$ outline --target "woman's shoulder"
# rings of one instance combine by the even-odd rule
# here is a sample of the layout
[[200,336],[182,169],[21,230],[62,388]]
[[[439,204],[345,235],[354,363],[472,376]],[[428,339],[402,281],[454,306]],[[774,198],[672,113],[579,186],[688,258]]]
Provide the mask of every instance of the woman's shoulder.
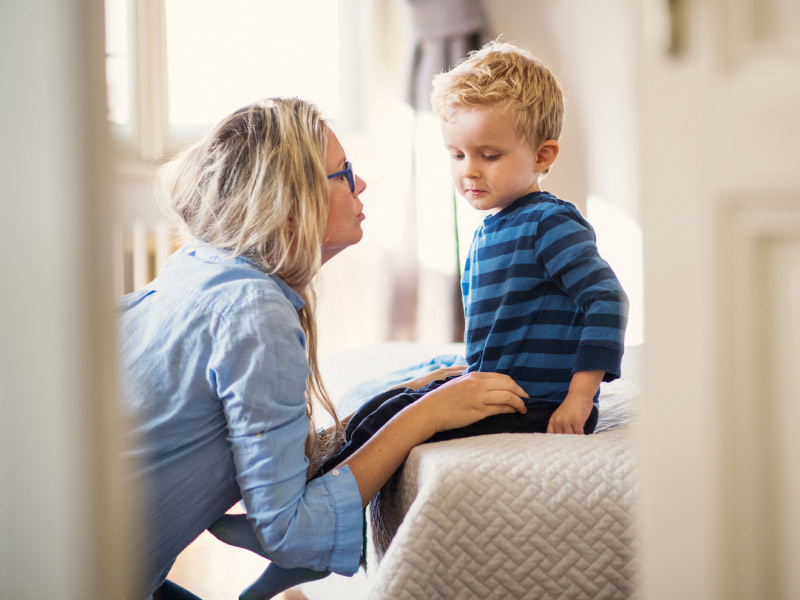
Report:
[[249,261],[240,257],[229,257],[197,251],[189,247],[179,251],[168,260],[153,285],[155,290],[189,297],[223,317],[234,317],[253,310],[260,312],[296,313],[303,305],[303,299],[278,276],[264,273]]

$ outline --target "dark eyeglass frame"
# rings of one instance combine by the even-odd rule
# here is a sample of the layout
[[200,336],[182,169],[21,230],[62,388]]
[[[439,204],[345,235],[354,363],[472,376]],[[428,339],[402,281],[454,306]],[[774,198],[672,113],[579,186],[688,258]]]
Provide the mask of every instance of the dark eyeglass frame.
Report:
[[342,175],[346,175],[348,181],[351,193],[355,193],[355,180],[352,165],[349,160],[345,160],[344,164],[346,168],[333,174],[326,176],[329,180],[337,177]]

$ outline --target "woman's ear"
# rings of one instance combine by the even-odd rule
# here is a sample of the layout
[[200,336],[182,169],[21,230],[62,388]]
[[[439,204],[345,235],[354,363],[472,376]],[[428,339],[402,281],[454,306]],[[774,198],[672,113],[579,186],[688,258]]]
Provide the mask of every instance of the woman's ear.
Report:
[[555,161],[558,155],[560,147],[558,141],[550,139],[552,140],[547,140],[542,143],[536,155],[535,166],[535,172],[543,172],[549,168]]

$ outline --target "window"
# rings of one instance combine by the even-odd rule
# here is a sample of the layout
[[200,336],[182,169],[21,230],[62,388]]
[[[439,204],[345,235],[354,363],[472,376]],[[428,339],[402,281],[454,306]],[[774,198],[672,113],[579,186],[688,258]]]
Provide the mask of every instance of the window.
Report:
[[127,137],[131,136],[131,60],[129,26],[130,20],[128,12],[129,6],[127,0],[106,0],[106,64],[108,103],[108,119],[114,128],[118,130],[120,136]]
[[410,211],[414,112],[402,102],[407,58],[406,1],[376,2],[372,0],[307,0],[303,2],[264,0],[106,0],[109,115],[117,146],[111,202],[116,225],[114,255],[119,294],[137,282],[135,249],[156,247],[156,255],[145,254],[147,267],[138,279],[147,281],[158,267],[158,242],[164,223],[153,194],[154,167],[186,143],[205,134],[223,115],[258,98],[274,95],[302,96],[316,104],[331,124],[369,190],[362,197],[368,219],[362,242],[327,265],[320,277],[319,331],[321,356],[332,350],[381,342],[392,326],[395,256],[401,253],[413,262],[415,251],[407,233],[414,227]]
[[[165,0],[168,97],[168,131],[171,138],[195,137],[236,107],[265,96],[294,95],[313,100],[327,115],[335,119],[338,112],[339,53],[338,3],[330,0],[311,2],[269,2],[246,0],[209,1],[187,0]],[[318,68],[322,56],[327,64],[326,70]]]
[[106,52],[109,116],[116,138],[132,158],[153,160],[206,132],[208,128],[234,109],[266,96],[296,95],[313,101],[341,132],[343,124],[351,128],[359,120],[360,110],[350,99],[361,96],[363,81],[357,24],[364,5],[358,0],[311,0],[300,3],[271,0],[154,0],[145,3],[131,0],[106,0]]

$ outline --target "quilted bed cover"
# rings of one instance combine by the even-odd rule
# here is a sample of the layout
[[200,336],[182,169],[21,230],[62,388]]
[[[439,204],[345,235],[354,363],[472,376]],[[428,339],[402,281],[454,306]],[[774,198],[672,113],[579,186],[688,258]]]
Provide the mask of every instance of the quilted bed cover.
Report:
[[[601,388],[601,415],[595,435],[498,434],[426,444],[413,449],[405,464],[373,502],[369,510],[367,568],[351,579],[334,576],[303,589],[308,598],[421,600],[442,599],[576,599],[630,598],[636,591],[635,505],[637,490],[637,463],[631,435],[639,389],[640,347],[627,350],[622,379]],[[372,361],[381,356],[372,349]]]

